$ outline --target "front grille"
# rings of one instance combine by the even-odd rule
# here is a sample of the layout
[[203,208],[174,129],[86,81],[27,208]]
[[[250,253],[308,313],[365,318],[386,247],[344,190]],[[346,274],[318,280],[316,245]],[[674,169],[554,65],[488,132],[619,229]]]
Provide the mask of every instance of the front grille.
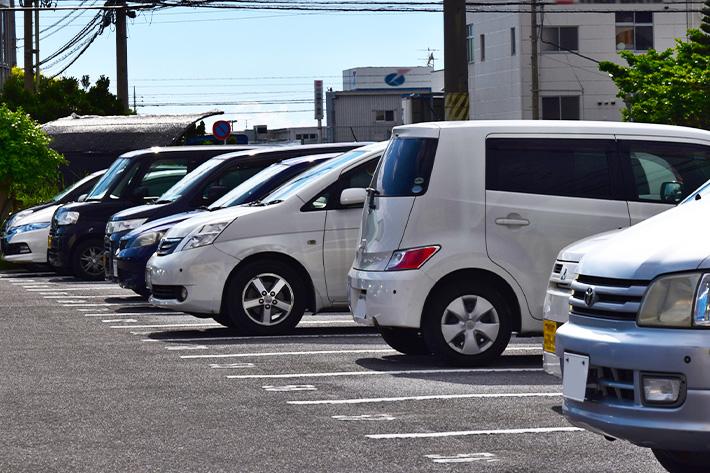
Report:
[[644,293],[650,281],[640,280],[627,280],[592,277],[580,275],[572,284],[572,294],[570,298],[571,313],[590,317],[619,320],[635,320]]
[[557,263],[554,265],[553,272],[555,274],[559,274],[562,270],[563,266],[561,263]]
[[173,300],[178,299],[181,290],[180,286],[154,285],[151,288],[151,293],[154,298],[157,299]]
[[160,242],[157,252],[157,256],[165,256],[171,254],[182,240],[181,238],[163,238]]
[[634,370],[605,367],[591,365],[589,368],[585,398],[593,402],[603,402],[608,404],[627,405],[632,405],[635,399],[634,378]]

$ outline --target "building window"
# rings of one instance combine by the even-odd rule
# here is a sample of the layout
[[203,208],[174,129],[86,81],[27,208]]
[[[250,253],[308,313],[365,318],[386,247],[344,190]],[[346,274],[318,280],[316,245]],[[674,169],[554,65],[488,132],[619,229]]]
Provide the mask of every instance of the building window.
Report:
[[511,52],[511,56],[515,56],[516,54],[516,32],[514,27],[512,27],[511,29],[510,27],[510,32]]
[[469,63],[474,63],[474,51],[475,47],[474,42],[474,26],[475,25],[471,24],[466,25],[467,31],[466,41],[467,47],[467,58]]
[[580,120],[580,100],[579,96],[560,96],[556,97],[542,97],[542,119],[549,120]]
[[653,48],[653,12],[615,12],[616,24],[616,50],[646,51]]
[[485,37],[482,33],[480,36],[480,60],[481,62],[485,61]]
[[377,110],[379,111],[375,111],[375,121],[378,122],[393,122],[394,120],[394,111],[392,110],[387,110],[385,111],[381,110]]
[[546,26],[542,29],[541,38],[541,52],[557,52],[578,51],[578,27],[574,26],[562,27],[550,27]]

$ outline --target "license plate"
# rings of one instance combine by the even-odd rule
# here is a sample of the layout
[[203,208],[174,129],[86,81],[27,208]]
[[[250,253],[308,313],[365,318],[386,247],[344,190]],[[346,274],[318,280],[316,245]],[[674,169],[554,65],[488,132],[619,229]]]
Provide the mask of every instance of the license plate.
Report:
[[118,277],[117,260],[113,258],[112,263],[113,271],[113,275],[115,278],[119,278]]
[[583,402],[585,397],[589,364],[589,357],[570,353],[564,353],[563,360],[563,397],[567,399]]
[[366,319],[366,294],[361,292],[356,302],[355,307],[353,311],[353,317],[360,319]]
[[544,336],[543,343],[543,348],[545,352],[555,353],[555,335],[558,328],[561,324],[553,321],[544,320],[543,335]]

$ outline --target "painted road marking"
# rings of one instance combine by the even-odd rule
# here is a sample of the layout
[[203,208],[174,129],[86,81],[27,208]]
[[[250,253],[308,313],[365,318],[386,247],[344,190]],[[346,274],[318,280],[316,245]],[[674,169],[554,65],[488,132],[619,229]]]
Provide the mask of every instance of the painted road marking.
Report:
[[210,364],[209,367],[213,369],[229,369],[250,368],[255,367],[255,363],[233,363],[229,364]]
[[435,463],[460,463],[482,461],[488,463],[499,461],[495,454],[489,453],[475,453],[471,454],[459,454],[451,456],[452,455],[425,455],[426,458],[430,458]]
[[388,421],[395,420],[394,416],[387,414],[365,414],[363,415],[352,415],[354,416],[338,415],[332,416],[333,419],[345,421],[377,421],[386,420]]
[[359,350],[328,350],[310,351],[288,352],[276,352],[254,353],[248,353],[212,355],[185,355],[180,358],[219,358],[242,357],[282,356],[284,355],[291,356],[307,355],[328,354],[346,354],[369,353],[386,353],[395,352],[395,350],[389,349],[363,349]]
[[407,396],[384,398],[337,399],[305,401],[288,401],[289,404],[300,405],[346,404],[358,404],[375,403],[394,402],[409,401],[432,400],[464,399],[471,398],[513,398],[536,397],[558,397],[563,394],[560,392],[552,392],[548,393],[476,393],[462,394],[440,395]]
[[173,324],[153,325],[131,326],[111,326],[110,328],[120,329],[123,328],[128,328],[135,329],[139,328],[143,329],[148,328],[168,328],[191,327],[223,327],[223,325],[216,323],[198,323],[194,324]]
[[380,434],[366,435],[367,438],[378,439],[400,439],[423,438],[448,437],[461,436],[486,435],[504,435],[517,434],[540,433],[571,432],[583,432],[584,429],[573,427],[552,427],[548,428],[509,429],[490,430],[439,432],[415,433],[391,434]]
[[543,368],[494,368],[490,369],[480,368],[469,368],[467,369],[443,369],[421,370],[363,371],[346,372],[314,373],[281,374],[275,375],[230,375],[226,378],[237,379],[249,379],[298,378],[321,377],[358,376],[377,375],[393,375],[416,374],[425,374],[423,375],[436,374],[465,373],[498,373],[521,372],[541,372]]
[[318,389],[312,385],[286,385],[284,386],[262,386],[267,391],[285,392],[294,391],[303,391],[305,390],[310,391],[314,391]]
[[[138,312],[122,313],[116,312],[111,314],[104,313],[88,314],[82,314],[86,317],[104,317],[108,315],[123,316],[165,316],[184,315],[188,315],[181,312]],[[88,310],[86,309],[78,309],[81,310]]]
[[[296,335],[266,336],[237,336],[237,335],[229,337],[207,337],[198,339],[201,341],[233,341],[260,340],[293,339],[306,339],[329,338],[343,338],[372,337],[380,337],[380,334],[334,334],[312,335]],[[192,337],[185,337],[183,338],[147,339],[142,340],[145,342],[176,342],[195,339]]]

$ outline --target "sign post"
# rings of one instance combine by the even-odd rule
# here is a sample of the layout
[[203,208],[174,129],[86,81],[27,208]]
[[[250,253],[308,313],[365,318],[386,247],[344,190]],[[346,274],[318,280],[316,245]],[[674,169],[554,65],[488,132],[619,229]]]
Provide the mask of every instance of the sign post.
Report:
[[217,139],[222,140],[225,145],[227,140],[231,133],[231,126],[229,122],[222,120],[216,121],[213,125],[213,134]]
[[322,120],[324,115],[323,112],[323,80],[314,80],[314,98],[315,118],[318,122],[318,143],[322,142]]

